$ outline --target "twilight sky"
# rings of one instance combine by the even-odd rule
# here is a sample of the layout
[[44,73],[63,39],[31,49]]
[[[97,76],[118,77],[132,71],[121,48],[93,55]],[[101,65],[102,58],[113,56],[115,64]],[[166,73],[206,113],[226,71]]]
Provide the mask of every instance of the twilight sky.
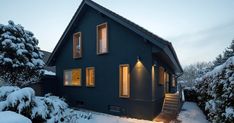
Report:
[[[125,17],[161,37],[171,42],[175,49],[182,65],[183,66],[200,61],[211,61],[227,47],[234,38],[234,1],[232,0],[187,0],[94,0],[94,1],[111,10]],[[28,30],[32,31],[39,40],[39,45],[41,49],[53,52],[52,51],[60,38],[65,29],[81,2],[81,0],[0,0],[0,24],[7,24],[7,20],[12,20],[17,24],[21,24]]]

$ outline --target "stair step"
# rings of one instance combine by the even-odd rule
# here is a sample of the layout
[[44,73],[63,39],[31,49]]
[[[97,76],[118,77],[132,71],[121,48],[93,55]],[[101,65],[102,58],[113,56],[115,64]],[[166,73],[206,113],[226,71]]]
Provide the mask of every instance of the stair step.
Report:
[[177,94],[165,94],[165,96],[180,96]]
[[163,106],[163,110],[176,111],[178,110],[178,107],[169,107],[165,106],[164,108]]
[[165,98],[165,100],[169,100],[180,101],[178,99],[174,98]]
[[165,101],[174,102],[178,102],[178,100],[174,99],[165,99]]
[[177,95],[165,95],[165,97],[180,97]]
[[167,98],[179,98],[179,96],[164,96]]
[[165,99],[173,99],[179,100],[180,99],[175,97],[171,97],[169,98],[169,97],[165,97]]
[[162,112],[166,114],[174,114],[178,112],[174,111],[171,111],[163,110]]
[[174,97],[179,98],[179,96],[170,96],[166,95],[165,97],[170,97],[168,98]]
[[164,106],[175,107],[179,106],[177,105],[179,104],[172,104],[164,103]]

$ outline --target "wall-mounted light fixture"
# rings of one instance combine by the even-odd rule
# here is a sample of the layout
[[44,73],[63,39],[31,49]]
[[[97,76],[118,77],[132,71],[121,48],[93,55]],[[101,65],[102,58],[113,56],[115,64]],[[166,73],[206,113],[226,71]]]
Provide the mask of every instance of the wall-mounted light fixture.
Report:
[[137,61],[140,61],[141,60],[140,56],[137,56]]

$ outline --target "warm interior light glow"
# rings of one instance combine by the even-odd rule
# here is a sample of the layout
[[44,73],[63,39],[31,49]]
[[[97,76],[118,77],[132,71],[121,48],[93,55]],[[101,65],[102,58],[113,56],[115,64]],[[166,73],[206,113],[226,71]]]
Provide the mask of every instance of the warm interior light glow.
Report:
[[72,72],[72,85],[80,85],[81,81],[81,69],[73,69]]
[[123,79],[122,77],[123,89],[122,91],[124,92],[121,94],[126,95],[128,95],[128,67],[124,66],[122,69],[123,73],[122,71]]
[[163,86],[165,79],[164,69],[161,65],[159,68],[159,80],[160,84],[162,84]]
[[65,70],[64,73],[64,85],[79,86],[81,85],[81,69],[73,69],[71,70]]
[[125,64],[126,65],[120,65],[120,97],[129,97],[130,95],[130,76],[129,69],[129,65]]
[[95,71],[94,67],[88,67],[90,68],[86,68],[86,86],[94,86],[95,78]]
[[106,53],[108,49],[107,44],[107,25],[105,24],[101,24],[103,25],[98,26],[98,53]]
[[78,58],[82,56],[82,52],[81,54],[82,50],[81,52],[82,48],[81,44],[82,46],[81,42],[82,44],[81,39],[81,34],[79,31],[77,34],[76,32],[73,36],[73,58]]

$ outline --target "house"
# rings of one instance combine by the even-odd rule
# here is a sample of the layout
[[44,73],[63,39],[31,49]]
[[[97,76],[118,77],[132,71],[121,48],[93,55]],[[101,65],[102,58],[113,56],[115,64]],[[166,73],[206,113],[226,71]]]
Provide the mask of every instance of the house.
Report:
[[137,118],[152,119],[161,112],[165,93],[175,93],[177,84],[176,78],[181,75],[183,71],[175,52],[171,43],[155,35],[143,28],[90,0],[83,0],[79,7],[52,53],[48,60],[47,65],[52,66],[56,66],[56,76],[57,82],[53,86],[56,91],[56,95],[65,97],[71,106],[117,115]]

